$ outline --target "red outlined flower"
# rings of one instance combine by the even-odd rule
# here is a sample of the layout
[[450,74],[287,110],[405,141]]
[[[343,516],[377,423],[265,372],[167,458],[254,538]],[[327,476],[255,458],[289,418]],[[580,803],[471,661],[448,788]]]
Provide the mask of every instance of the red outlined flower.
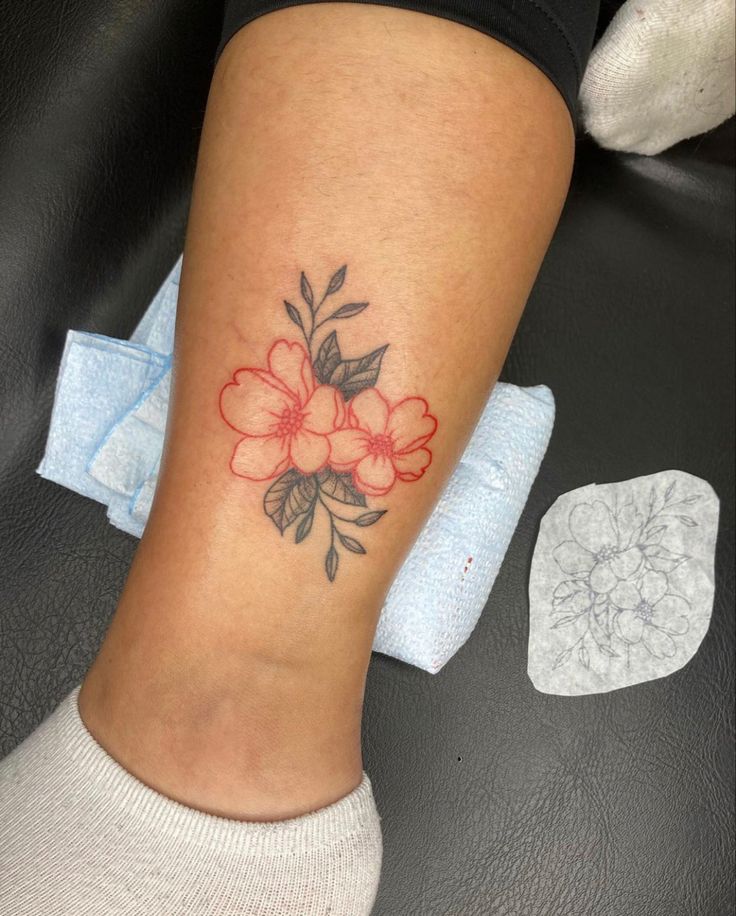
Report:
[[315,473],[327,464],[330,453],[329,434],[344,424],[345,406],[342,395],[335,387],[317,384],[307,352],[300,343],[280,339],[273,344],[268,355],[268,369],[242,368],[234,372],[233,380],[225,385],[220,394],[220,412],[226,423],[245,437],[237,445],[231,459],[230,468],[238,476],[257,481],[276,477],[292,466],[305,475]]
[[328,322],[343,321],[363,313],[370,303],[350,300],[336,306],[324,302],[343,288],[347,269],[345,264],[333,272],[320,299],[303,270],[300,276],[301,305],[283,300],[288,320],[300,330],[304,343],[278,338],[269,349],[267,368],[240,367],[219,392],[220,417],[241,436],[229,462],[233,474],[254,481],[272,480],[263,496],[263,510],[282,535],[293,525],[296,545],[304,541],[311,533],[316,512],[329,521],[329,539],[323,565],[327,578],[333,583],[341,564],[342,548],[350,554],[367,554],[366,546],[345,531],[346,524],[366,528],[380,522],[387,509],[355,512],[368,506],[365,496],[381,496],[389,492],[397,480],[410,481],[421,479],[433,457],[427,446],[438,425],[423,397],[407,397],[391,405],[375,387],[388,343],[356,357],[344,357],[335,330],[320,339],[314,334]]
[[437,429],[437,419],[428,412],[428,403],[421,397],[404,398],[392,407],[376,388],[368,388],[358,393],[349,403],[347,428],[334,432],[329,436],[331,447],[329,463],[337,471],[352,471],[356,488],[366,495],[381,496],[390,490],[397,479],[407,481],[419,480],[430,464],[432,456],[430,450],[424,447]]

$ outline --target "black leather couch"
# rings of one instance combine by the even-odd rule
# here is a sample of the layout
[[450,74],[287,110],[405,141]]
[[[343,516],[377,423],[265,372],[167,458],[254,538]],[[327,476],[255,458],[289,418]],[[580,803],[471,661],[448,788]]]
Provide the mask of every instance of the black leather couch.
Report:
[[[734,281],[734,122],[652,159],[604,152],[581,138],[570,198],[505,367],[503,378],[521,384],[547,383],[557,396],[558,414],[550,449],[482,619],[469,642],[436,677],[376,654],[369,673],[364,728],[365,760],[383,817],[385,860],[376,916],[724,916],[733,912],[734,682]],[[38,478],[34,471],[42,454],[65,331],[70,327],[126,337],[181,249],[196,150],[222,10],[213,0],[0,0],[0,665],[0,756],[12,750],[83,677],[109,622],[136,542],[107,524],[103,507]],[[710,480],[722,500],[715,607],[710,631],[692,663],[665,679],[605,695],[568,699],[537,694],[526,675],[527,577],[539,519],[558,494],[590,482],[614,481],[676,467]]]

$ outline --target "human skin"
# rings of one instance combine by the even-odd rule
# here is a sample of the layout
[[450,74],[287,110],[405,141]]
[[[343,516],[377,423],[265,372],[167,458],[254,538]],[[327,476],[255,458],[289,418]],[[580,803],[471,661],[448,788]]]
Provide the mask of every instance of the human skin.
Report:
[[[231,818],[255,821],[293,818],[349,794],[362,780],[361,714],[372,641],[385,594],[464,448],[497,377],[559,215],[569,183],[574,143],[571,119],[562,98],[546,76],[518,53],[473,29],[429,15],[367,4],[326,3],[293,7],[262,16],[241,30],[227,46],[216,68],[206,112],[185,246],[177,321],[173,387],[163,464],[152,512],[109,631],[79,695],[81,717],[98,742],[129,771],[156,790],[189,806]],[[233,455],[244,435],[230,425],[220,397],[239,369],[264,369],[275,341],[306,342],[282,302],[309,312],[299,286],[303,270],[318,296],[341,265],[348,267],[334,304],[368,301],[367,309],[333,322],[343,354],[359,357],[387,344],[376,384],[389,406],[411,397],[423,398],[436,425],[425,444],[432,461],[417,479],[398,480],[382,495],[366,494],[367,510],[387,510],[372,526],[344,529],[364,546],[365,556],[341,548],[334,582],[325,573],[330,520],[320,508],[308,537],[296,545],[293,527],[281,533],[264,511],[264,495],[273,481],[239,476]],[[250,401],[245,396],[237,409],[248,415]]]

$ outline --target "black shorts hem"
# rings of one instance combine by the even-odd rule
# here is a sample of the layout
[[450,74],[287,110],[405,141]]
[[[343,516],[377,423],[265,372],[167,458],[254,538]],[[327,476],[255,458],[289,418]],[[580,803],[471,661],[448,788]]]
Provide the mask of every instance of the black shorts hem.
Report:
[[[577,128],[577,98],[584,68],[590,52],[599,6],[598,0],[554,0],[489,0],[346,0],[405,9],[437,16],[474,28],[507,45],[531,61],[551,80],[561,94],[571,114],[573,125]],[[230,0],[226,4],[222,36],[216,55],[216,61],[231,38],[244,26],[258,17],[283,8],[330,0]]]

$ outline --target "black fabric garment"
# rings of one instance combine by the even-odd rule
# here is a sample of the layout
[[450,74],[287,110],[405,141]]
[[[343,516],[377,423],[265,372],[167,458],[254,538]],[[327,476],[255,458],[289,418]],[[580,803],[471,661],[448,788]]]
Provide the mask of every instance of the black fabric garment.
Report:
[[[577,125],[577,98],[582,76],[591,50],[601,0],[351,0],[406,9],[437,16],[458,22],[481,31],[511,47],[529,59],[545,73],[559,89],[572,115],[573,121]],[[304,3],[327,2],[327,0],[227,0],[221,41],[217,53],[218,58],[227,43],[240,28],[260,15]]]

